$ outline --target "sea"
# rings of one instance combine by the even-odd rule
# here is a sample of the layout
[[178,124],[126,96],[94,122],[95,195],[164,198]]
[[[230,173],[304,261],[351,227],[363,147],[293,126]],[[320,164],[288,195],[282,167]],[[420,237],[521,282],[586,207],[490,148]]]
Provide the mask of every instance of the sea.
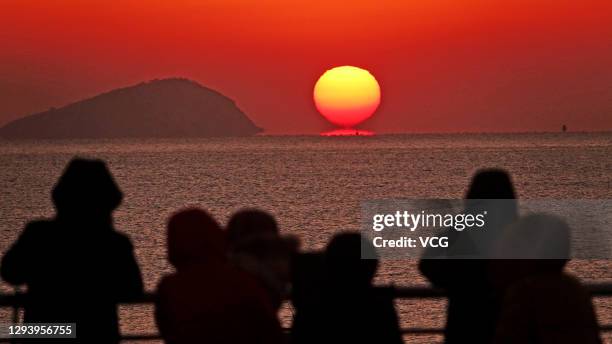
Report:
[[[30,220],[53,215],[50,191],[68,161],[75,156],[100,158],[106,160],[124,194],[124,201],[114,216],[116,228],[131,237],[148,291],[154,291],[160,278],[172,270],[166,259],[165,227],[168,217],[177,210],[189,206],[206,208],[224,224],[233,212],[246,207],[263,209],[275,215],[283,233],[297,235],[304,251],[321,249],[338,231],[359,230],[361,201],[404,198],[427,199],[462,199],[472,175],[480,168],[497,167],[510,171],[520,199],[612,199],[612,133],[555,133],[469,134],[412,134],[334,137],[308,136],[261,136],[238,138],[15,141],[0,141],[0,255],[7,250]],[[396,305],[403,327],[439,327],[444,325],[446,301],[442,299],[398,300]],[[422,285],[427,283],[419,273],[414,260],[382,261],[376,280],[378,284]],[[155,333],[151,306],[120,306],[122,333]],[[568,270],[585,282],[612,282],[612,260],[577,260],[570,262]],[[594,302],[600,323],[612,325],[612,298],[595,298]],[[407,335],[406,343],[434,343],[441,341],[441,336]],[[287,305],[280,314],[283,322],[290,326],[292,307]],[[0,322],[11,320],[7,309],[0,311]],[[11,286],[1,284],[0,291],[11,292]],[[612,344],[612,336],[607,334],[604,341]]]

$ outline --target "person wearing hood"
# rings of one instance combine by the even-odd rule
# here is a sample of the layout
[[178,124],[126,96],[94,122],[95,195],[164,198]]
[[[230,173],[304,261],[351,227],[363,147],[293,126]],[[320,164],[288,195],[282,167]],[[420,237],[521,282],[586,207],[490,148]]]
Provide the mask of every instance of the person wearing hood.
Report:
[[493,283],[504,295],[494,344],[568,344],[572,343],[591,344],[601,344],[596,317],[589,293],[578,279],[563,271],[570,257],[570,228],[564,221],[555,216],[544,214],[531,214],[507,228],[496,250],[497,259],[491,264],[491,274]]
[[112,212],[121,204],[122,194],[103,161],[75,158],[68,165],[52,192],[52,197],[56,210],[56,215],[53,219],[30,222],[3,258],[0,272],[3,279],[12,285],[27,285],[27,295],[24,310],[24,321],[28,323],[76,323],[76,342],[91,343],[118,343],[119,339],[117,303],[143,295],[143,285],[140,272],[134,256],[132,245],[128,237],[114,230]]
[[518,216],[515,191],[510,177],[506,171],[498,169],[484,169],[476,173],[467,192],[464,212],[471,214],[487,211],[486,224],[482,229],[458,232],[453,229],[447,230],[450,243],[448,249],[437,249],[443,253],[426,251],[419,264],[420,271],[434,286],[445,290],[448,295],[447,318],[444,334],[446,344],[464,343],[485,344],[493,341],[499,309],[500,297],[490,283],[489,274],[489,266],[493,247],[503,232],[503,228],[516,220]]
[[[296,344],[319,343],[323,344],[342,343],[364,343],[397,344],[403,343],[398,317],[395,308],[392,288],[375,288],[373,282],[379,263],[375,249],[370,242],[356,232],[343,232],[333,237],[323,255],[323,277],[317,293],[305,303],[300,304],[296,311],[292,336],[292,343]],[[362,251],[368,258],[362,259]]]
[[158,286],[155,317],[161,335],[167,344],[188,343],[214,343],[218,344],[263,343],[275,344],[283,342],[283,335],[275,311],[264,287],[256,278],[231,264],[227,258],[227,247],[225,235],[216,221],[206,211],[195,208],[179,211],[170,218],[167,233],[168,259],[176,271],[162,279]]
[[234,214],[230,219],[226,230],[228,241],[228,254],[231,262],[259,279],[265,286],[275,308],[279,308],[284,300],[289,296],[290,289],[291,269],[290,263],[298,249],[299,241],[291,236],[281,236],[276,221],[273,216],[263,211],[255,209],[243,209]]

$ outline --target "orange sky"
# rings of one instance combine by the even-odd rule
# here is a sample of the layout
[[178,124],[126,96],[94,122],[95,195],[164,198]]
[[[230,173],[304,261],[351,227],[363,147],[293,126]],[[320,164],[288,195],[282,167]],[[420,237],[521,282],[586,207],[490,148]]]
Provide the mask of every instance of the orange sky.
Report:
[[316,111],[312,99],[312,88],[319,75],[335,65],[356,65],[370,70],[381,83],[382,103],[376,115],[361,127],[379,132],[529,131],[557,130],[564,122],[573,130],[612,130],[612,1],[524,0],[491,1],[487,0],[325,1],[280,0],[248,1],[226,0],[215,1],[95,0],[3,0],[0,4],[0,124],[29,113],[63,105],[100,92],[154,78],[184,76],[218,90],[230,97],[259,125],[271,133],[317,133],[331,128]]

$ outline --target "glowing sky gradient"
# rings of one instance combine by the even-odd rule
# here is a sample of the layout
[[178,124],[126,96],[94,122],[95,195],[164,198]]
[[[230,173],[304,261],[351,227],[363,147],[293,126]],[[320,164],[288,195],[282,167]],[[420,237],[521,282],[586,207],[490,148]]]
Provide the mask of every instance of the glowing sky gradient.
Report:
[[371,71],[380,82],[384,95],[377,113],[359,128],[380,132],[535,131],[558,130],[563,122],[572,130],[612,130],[612,0],[509,0],[361,1],[333,2],[266,0],[262,1],[138,0],[111,1],[91,0],[2,0],[0,4],[0,125],[25,114],[63,105],[101,92],[155,78],[178,76],[190,78],[230,96],[255,122],[269,133],[317,133],[334,128],[318,114],[312,100],[312,88],[321,72],[338,65],[356,65]]

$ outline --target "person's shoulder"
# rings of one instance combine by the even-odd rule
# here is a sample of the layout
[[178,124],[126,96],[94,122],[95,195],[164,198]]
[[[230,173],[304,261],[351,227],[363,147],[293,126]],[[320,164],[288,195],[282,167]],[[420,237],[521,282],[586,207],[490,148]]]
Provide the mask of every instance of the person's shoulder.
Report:
[[167,274],[162,277],[159,281],[157,285],[157,290],[156,294],[158,298],[166,296],[166,294],[170,291],[167,289],[171,288],[174,282],[173,282],[176,278],[176,274]]
[[50,219],[38,219],[30,222],[26,224],[25,229],[25,231],[36,232],[36,231],[47,230],[57,227],[55,225],[55,221]]
[[22,234],[21,233],[22,238],[39,237],[45,235],[49,235],[53,233],[53,231],[56,227],[54,220],[44,219],[39,219],[30,222],[26,224]]
[[583,283],[576,277],[568,273],[562,273],[559,279],[558,287],[565,290],[569,293],[586,298],[590,298],[590,293]]
[[39,220],[35,220],[27,223],[22,231],[19,235],[18,241],[14,245],[15,249],[22,250],[24,249],[37,251],[53,245],[56,241],[57,230],[55,232],[55,224],[53,220],[41,219]]
[[530,276],[515,284],[515,289],[528,289],[535,290],[542,289],[547,290],[554,286],[554,289],[564,288],[577,289],[585,289],[579,279],[565,272],[560,272],[558,273],[552,273]]
[[575,276],[569,273],[565,272],[561,273],[559,278],[562,282],[564,284],[578,288],[582,288],[586,290],[581,281]]
[[506,292],[506,298],[511,300],[511,302],[517,302],[518,299],[533,304],[548,304],[553,305],[559,302],[573,300],[589,299],[589,295],[588,291],[578,279],[571,275],[563,272],[560,273],[539,275],[526,278],[513,284]]
[[526,294],[536,294],[541,293],[542,290],[546,290],[553,286],[557,285],[559,281],[560,274],[556,274],[554,275],[535,275],[526,277],[512,283],[508,288],[506,295],[515,297],[522,296]]

